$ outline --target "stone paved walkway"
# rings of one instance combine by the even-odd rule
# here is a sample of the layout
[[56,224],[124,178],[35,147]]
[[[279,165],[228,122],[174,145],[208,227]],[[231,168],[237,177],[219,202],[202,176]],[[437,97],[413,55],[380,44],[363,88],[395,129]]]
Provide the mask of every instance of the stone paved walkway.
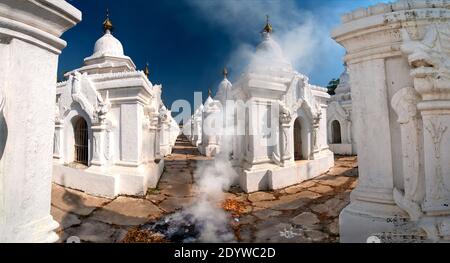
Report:
[[[219,204],[232,214],[234,219],[230,221],[238,240],[242,242],[338,242],[338,216],[340,212],[349,202],[349,193],[356,186],[357,164],[356,157],[336,157],[336,166],[330,172],[315,179],[283,190],[268,192],[259,192],[248,195],[236,188],[225,194],[225,204]],[[60,224],[58,231],[60,242],[65,242],[69,236],[78,236],[82,242],[122,242],[129,232],[133,232],[139,225],[156,220],[179,209],[190,204],[194,199],[196,192],[194,181],[194,172],[199,162],[211,160],[200,155],[196,148],[190,145],[184,136],[180,136],[174,149],[173,154],[165,159],[165,171],[157,188],[149,190],[145,198],[140,198],[120,196],[112,200],[90,196],[81,192],[53,185],[52,198],[52,215]]]

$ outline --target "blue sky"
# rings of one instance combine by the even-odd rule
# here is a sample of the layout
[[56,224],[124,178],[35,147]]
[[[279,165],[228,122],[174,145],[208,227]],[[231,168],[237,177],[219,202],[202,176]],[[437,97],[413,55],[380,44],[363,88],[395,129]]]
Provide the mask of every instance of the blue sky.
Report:
[[175,99],[186,99],[193,102],[193,91],[207,91],[209,87],[214,91],[222,78],[221,73],[224,66],[229,67],[230,81],[236,80],[246,65],[249,55],[260,41],[259,33],[264,26],[266,13],[268,14],[274,27],[274,36],[280,43],[298,71],[310,76],[311,83],[324,86],[333,78],[338,78],[343,69],[342,60],[345,51],[329,37],[330,30],[340,24],[340,15],[353,9],[389,1],[385,0],[161,0],[73,0],[68,1],[83,12],[83,21],[62,36],[69,44],[60,57],[58,74],[77,68],[81,65],[84,58],[92,54],[94,43],[102,34],[101,25],[105,17],[105,11],[108,7],[115,27],[114,35],[122,42],[126,54],[132,58],[138,68],[142,69],[148,60],[150,68],[150,78],[152,84],[163,84],[163,98],[168,107]]

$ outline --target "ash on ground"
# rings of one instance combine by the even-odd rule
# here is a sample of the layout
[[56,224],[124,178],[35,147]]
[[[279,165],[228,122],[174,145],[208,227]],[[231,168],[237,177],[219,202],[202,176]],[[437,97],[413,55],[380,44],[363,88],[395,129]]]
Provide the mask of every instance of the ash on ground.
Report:
[[153,223],[148,223],[141,228],[145,231],[150,231],[153,233],[164,236],[164,239],[170,242],[177,243],[188,243],[211,242],[236,242],[236,238],[230,226],[226,225],[219,225],[221,226],[211,225],[210,221],[200,219],[186,211],[181,211],[165,217]]

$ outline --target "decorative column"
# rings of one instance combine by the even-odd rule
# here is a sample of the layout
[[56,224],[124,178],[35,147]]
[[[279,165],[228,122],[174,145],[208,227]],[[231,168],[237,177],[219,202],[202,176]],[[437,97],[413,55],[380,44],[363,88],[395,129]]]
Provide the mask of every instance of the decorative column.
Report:
[[280,126],[279,137],[280,161],[280,165],[284,167],[295,164],[294,157],[294,153],[291,149],[293,144],[293,133],[291,132],[292,128],[292,119],[291,112],[286,106],[283,101],[279,101],[279,122]]
[[150,113],[149,117],[150,119],[150,125],[149,129],[150,131],[150,135],[152,139],[151,142],[153,142],[153,146],[152,147],[153,149],[150,155],[150,161],[154,161],[162,158],[160,151],[160,140],[161,124],[161,120],[158,113]]
[[107,126],[104,124],[97,124],[99,125],[94,125],[91,127],[93,134],[93,154],[91,164],[94,166],[105,168],[106,163],[105,152],[106,139],[107,131]]
[[313,154],[315,160],[316,155],[320,153],[319,140],[319,132],[321,117],[321,113],[320,113],[313,117],[312,134],[312,136]]
[[163,107],[160,112],[161,118],[161,124],[160,145],[160,152],[162,156],[166,156],[170,154],[171,152],[170,147],[170,131],[171,119],[169,115],[170,114],[172,114],[164,107]]
[[61,140],[63,135],[64,122],[58,119],[56,119],[55,122],[55,127],[53,145],[53,157],[61,162],[63,162],[63,152]]
[[58,226],[50,214],[53,153],[53,144],[55,132],[55,105],[58,56],[67,43],[58,37],[81,20],[81,13],[65,1],[42,0],[38,1],[26,1],[2,0],[0,6],[0,86],[2,113],[0,123],[0,228],[0,242],[55,242],[59,238],[54,231]]
[[93,157],[91,163],[94,166],[100,167],[102,170],[106,169],[107,161],[107,157],[108,155],[106,151],[107,143],[107,136],[108,124],[107,115],[111,108],[111,103],[109,99],[109,93],[107,90],[105,99],[101,98],[101,95],[98,99],[98,104],[96,110],[96,115],[98,122],[92,125],[91,129],[93,133]]
[[[411,67],[411,75],[414,79],[414,88],[423,100],[408,100],[416,103],[422,119],[423,135],[423,159],[424,179],[421,173],[417,176],[408,178],[420,186],[420,199],[410,193],[414,190],[415,184],[405,190],[405,198],[417,207],[411,215],[419,215],[418,226],[425,231],[429,239],[436,241],[450,241],[450,235],[450,103],[450,19],[444,22],[431,24],[425,28],[425,32],[421,40],[413,40],[414,35],[405,30],[402,31],[404,42],[401,49],[408,57],[408,61]],[[410,94],[415,90],[411,89]],[[410,160],[412,165],[414,160]],[[400,111],[400,113],[409,111]],[[425,195],[423,198],[423,190]]]
[[333,38],[347,49],[345,60],[349,69],[353,106],[352,115],[354,130],[354,139],[358,146],[359,176],[359,186],[351,193],[351,204],[340,214],[340,230],[341,242],[365,242],[369,236],[382,233],[400,236],[405,234],[425,235],[428,239],[438,241],[450,237],[449,216],[450,194],[449,190],[450,152],[450,134],[446,127],[450,127],[450,92],[448,62],[450,9],[445,1],[416,0],[414,1],[400,1],[390,4],[380,4],[364,9],[359,9],[342,17],[343,24],[333,32]]

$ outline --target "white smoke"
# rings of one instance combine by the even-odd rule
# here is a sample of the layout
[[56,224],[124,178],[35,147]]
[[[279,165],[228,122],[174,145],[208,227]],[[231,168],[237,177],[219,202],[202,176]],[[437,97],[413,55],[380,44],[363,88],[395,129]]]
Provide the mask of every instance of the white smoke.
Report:
[[333,7],[318,10],[314,13],[300,8],[294,0],[285,0],[281,1],[271,0],[250,0],[244,1],[230,0],[226,1],[206,0],[189,0],[189,4],[193,5],[209,22],[219,26],[231,35],[232,39],[237,43],[238,48],[230,54],[227,65],[237,72],[242,72],[251,59],[255,49],[255,42],[260,40],[259,32],[264,28],[266,14],[270,16],[270,21],[274,29],[273,37],[280,45],[285,55],[293,65],[295,69],[304,74],[308,74],[332,63],[340,65],[342,50],[330,37],[330,31],[336,21],[329,17],[339,17]]
[[230,217],[221,207],[224,197],[223,193],[228,190],[235,180],[237,176],[230,163],[227,153],[222,151],[211,163],[201,163],[195,172],[198,187],[199,195],[195,203],[188,211],[195,217],[197,222],[201,222],[203,226],[200,235],[200,241],[205,242],[228,242],[235,241],[235,237],[233,233],[226,230],[230,222]]
[[[224,193],[237,181],[237,174],[233,168],[230,159],[232,148],[232,137],[228,135],[236,129],[230,125],[223,127],[224,123],[232,124],[232,111],[225,111],[218,101],[212,102],[221,110],[208,116],[202,123],[202,133],[209,133],[208,136],[216,136],[220,137],[220,152],[215,156],[214,160],[208,161],[199,161],[194,174],[197,196],[192,206],[185,208],[176,218],[192,218],[200,233],[197,241],[204,242],[232,242],[237,240],[229,227],[231,217],[222,208],[224,197]],[[219,127],[220,132],[215,133]],[[225,116],[224,112],[230,113]],[[211,126],[217,127],[214,130]]]

